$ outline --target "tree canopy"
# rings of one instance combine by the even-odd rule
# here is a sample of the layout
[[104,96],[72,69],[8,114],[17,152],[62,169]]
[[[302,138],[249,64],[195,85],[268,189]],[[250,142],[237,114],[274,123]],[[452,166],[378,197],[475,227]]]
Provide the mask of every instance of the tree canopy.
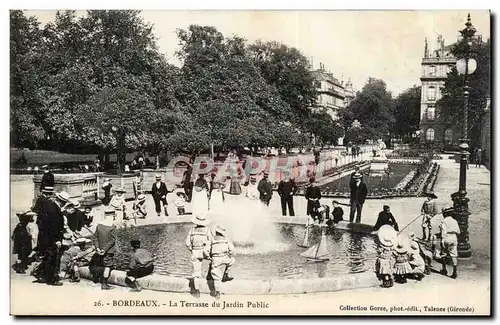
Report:
[[385,82],[381,80],[373,78],[369,78],[366,84],[349,105],[345,109],[342,113],[342,120],[346,131],[348,131],[354,120],[358,120],[361,124],[363,130],[361,142],[367,139],[375,140],[386,138],[390,130],[390,127],[394,121],[393,112],[393,101],[391,93],[387,91]]
[[402,137],[407,137],[412,135],[415,131],[419,130],[421,102],[421,86],[416,86],[416,85],[410,88],[409,88],[397,96],[394,101],[394,121],[391,131],[396,135]]

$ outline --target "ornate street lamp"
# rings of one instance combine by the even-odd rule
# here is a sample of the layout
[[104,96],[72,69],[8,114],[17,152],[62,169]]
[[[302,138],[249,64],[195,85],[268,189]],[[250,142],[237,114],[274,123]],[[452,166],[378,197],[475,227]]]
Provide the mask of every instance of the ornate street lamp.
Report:
[[122,128],[118,126],[118,127],[113,125],[112,130],[116,136],[117,140],[117,175],[122,176],[123,171],[125,163],[125,132]]
[[459,147],[461,156],[460,162],[459,191],[451,195],[453,202],[454,210],[454,217],[457,221],[459,225],[461,233],[458,237],[458,253],[459,257],[467,258],[472,256],[471,247],[469,242],[468,221],[470,213],[468,207],[469,198],[467,198],[466,185],[466,178],[467,164],[469,156],[468,133],[468,116],[469,96],[468,75],[473,73],[477,67],[477,62],[472,58],[470,58],[472,41],[476,30],[471,22],[470,14],[468,14],[467,22],[464,29],[460,31],[466,48],[464,58],[459,59],[456,64],[457,69],[460,74],[464,75],[464,83],[463,92],[464,96],[463,111],[464,116],[463,125],[463,132]]

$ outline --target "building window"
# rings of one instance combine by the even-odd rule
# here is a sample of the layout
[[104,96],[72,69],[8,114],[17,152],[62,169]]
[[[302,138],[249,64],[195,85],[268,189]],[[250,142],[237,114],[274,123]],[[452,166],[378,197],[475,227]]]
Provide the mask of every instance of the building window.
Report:
[[430,66],[429,71],[429,75],[431,76],[435,76],[436,74],[436,66]]
[[427,119],[430,121],[434,121],[435,117],[435,107],[433,106],[429,106],[427,109]]
[[430,86],[432,87],[429,87],[428,92],[428,100],[433,101],[436,99],[436,88],[434,86]]
[[452,129],[447,129],[446,131],[445,129],[444,140],[448,142],[452,142],[453,140],[453,133]]
[[429,141],[434,141],[434,129],[430,128],[428,130],[427,128],[426,135],[426,140]]

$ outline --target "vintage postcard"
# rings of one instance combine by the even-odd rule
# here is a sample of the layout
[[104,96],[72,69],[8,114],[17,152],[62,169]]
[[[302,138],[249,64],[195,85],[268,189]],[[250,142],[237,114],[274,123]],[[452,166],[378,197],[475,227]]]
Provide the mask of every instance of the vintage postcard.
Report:
[[304,315],[372,316],[491,315],[491,44],[489,11],[214,11],[123,10],[49,11],[10,10],[10,186],[11,192],[10,239],[10,311],[12,315]]

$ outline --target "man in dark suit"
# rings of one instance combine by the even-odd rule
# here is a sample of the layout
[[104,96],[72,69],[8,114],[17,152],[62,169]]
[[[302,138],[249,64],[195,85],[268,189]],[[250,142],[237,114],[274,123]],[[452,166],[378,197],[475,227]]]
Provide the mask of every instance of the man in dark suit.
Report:
[[157,174],[156,178],[156,182],[152,185],[151,193],[155,203],[155,209],[158,217],[159,216],[161,215],[161,210],[162,206],[163,206],[166,218],[168,216],[168,212],[167,208],[168,204],[166,199],[167,193],[168,195],[168,190],[165,183],[161,181],[161,176]]
[[61,209],[64,204],[68,202],[69,194],[67,197],[57,194],[55,201],[50,198],[53,193],[53,188],[46,186],[43,191],[41,196],[37,200],[32,210],[37,214],[37,218],[36,222],[38,227],[37,250],[42,256],[42,265],[43,275],[37,280],[50,285],[58,286],[62,285],[58,276],[59,270],[58,260],[59,248],[61,248],[64,229],[64,218]]
[[315,184],[315,179],[316,178],[312,177],[309,180],[310,184],[305,193],[305,197],[307,201],[307,215],[312,217],[314,218],[318,216],[318,214],[317,210],[320,206],[321,192],[320,188]]
[[354,218],[354,214],[356,211],[356,223],[360,223],[361,221],[362,208],[366,198],[367,194],[367,189],[366,185],[362,180],[362,176],[359,172],[352,175],[353,182],[351,182],[350,191],[351,189],[350,202],[351,205],[350,210],[350,222],[353,222]]
[[44,174],[42,177],[40,188],[40,191],[44,191],[42,190],[46,187],[54,187],[55,182],[53,173],[51,172],[50,171],[47,165],[42,166],[42,167],[44,170]]
[[287,170],[283,173],[284,175],[284,179],[280,181],[277,191],[281,199],[282,215],[286,217],[287,207],[288,204],[289,216],[295,216],[294,212],[293,201],[293,197],[297,191],[297,187],[294,181],[290,178],[290,174]]
[[264,176],[260,181],[257,188],[260,194],[260,201],[266,205],[269,206],[270,201],[272,197],[272,186],[268,178],[269,173],[265,172],[264,171]]

